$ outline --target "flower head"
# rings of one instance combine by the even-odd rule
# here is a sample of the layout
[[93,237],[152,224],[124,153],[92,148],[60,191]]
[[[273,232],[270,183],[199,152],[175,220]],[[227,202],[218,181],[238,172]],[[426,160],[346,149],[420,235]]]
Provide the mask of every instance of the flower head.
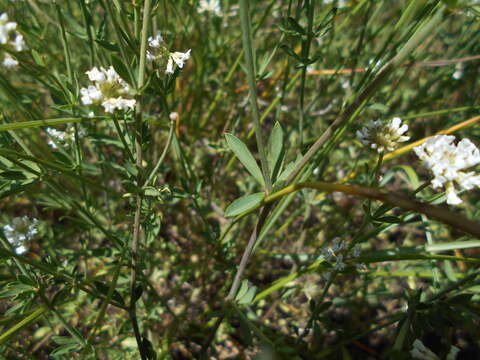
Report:
[[406,141],[410,139],[410,137],[402,135],[409,129],[407,124],[401,125],[401,118],[396,117],[386,123],[379,121],[371,121],[368,126],[363,128],[357,132],[357,136],[361,142],[380,153],[386,151],[393,151],[397,145],[397,143]]
[[163,68],[165,65],[165,74],[174,74],[174,65],[177,65],[181,70],[185,63],[190,57],[191,50],[190,49],[184,53],[180,52],[170,52],[166,45],[164,40],[160,33],[157,33],[157,35],[148,38],[148,45],[147,52],[146,56],[149,63],[155,63],[156,68]]
[[[67,128],[66,131],[58,130],[54,128],[48,126],[45,130],[49,137],[48,144],[48,145],[54,149],[57,149],[59,143],[60,144],[67,144],[72,142],[74,138],[74,133],[73,128]],[[81,129],[78,133],[79,135],[83,135],[83,131]]]
[[188,51],[184,53],[180,52],[174,52],[169,54],[166,70],[165,72],[168,74],[173,74],[174,72],[174,62],[181,70],[183,67],[185,62],[189,59],[190,59],[190,55],[191,49],[188,50]]
[[[17,30],[17,23],[8,20],[8,15],[4,13],[0,15],[0,44],[10,52],[20,52],[26,49],[26,46],[23,37]],[[18,61],[11,56],[8,52],[6,52],[2,61],[2,65],[8,69],[16,67],[18,65]]]
[[168,53],[168,49],[166,48],[164,40],[160,33],[158,33],[154,36],[152,36],[148,38],[148,46],[146,55],[147,61],[151,63],[151,62],[159,60],[163,58],[165,53]]
[[332,240],[330,247],[324,247],[321,251],[324,260],[331,263],[335,258],[335,262],[336,263],[332,264],[335,271],[344,271],[347,265],[346,261],[351,264],[354,264],[358,270],[363,270],[366,268],[364,264],[357,263],[357,259],[361,253],[361,246],[359,243],[350,249],[346,241],[340,239],[337,237]]
[[220,1],[218,0],[200,0],[198,8],[197,8],[199,13],[210,12],[218,16],[221,16],[221,12]]
[[476,175],[474,171],[467,172],[466,170],[480,163],[480,150],[468,139],[463,139],[456,145],[454,144],[455,136],[445,135],[440,135],[430,138],[421,145],[414,148],[416,154],[433,173],[434,177],[431,183],[434,188],[445,186],[448,204],[456,205],[463,201],[457,196],[454,183],[464,189],[469,190],[475,187],[480,187],[480,175]]
[[12,246],[17,254],[22,254],[27,251],[27,242],[33,239],[38,233],[37,224],[38,224],[38,220],[34,218],[30,218],[27,216],[13,218],[11,224],[3,225],[3,231],[4,235],[7,240]]
[[106,112],[112,113],[116,110],[121,110],[123,111],[134,108],[136,101],[128,98],[130,89],[129,85],[119,76],[112,66],[107,69],[95,67],[85,73],[94,84],[80,90],[82,103],[86,105],[101,104],[104,108]]

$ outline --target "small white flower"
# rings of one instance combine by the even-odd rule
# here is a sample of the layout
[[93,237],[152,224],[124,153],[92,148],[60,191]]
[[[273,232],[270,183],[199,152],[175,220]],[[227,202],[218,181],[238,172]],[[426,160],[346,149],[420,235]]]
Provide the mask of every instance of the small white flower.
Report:
[[20,254],[24,253],[27,249],[27,242],[33,239],[38,233],[37,224],[38,224],[38,220],[34,218],[30,218],[27,216],[13,218],[10,224],[4,225],[2,230],[7,241],[11,244],[14,249],[15,253]]
[[332,4],[332,3],[339,8],[341,8],[347,6],[347,0],[324,0],[324,4]]
[[345,80],[341,80],[340,85],[341,83],[341,87],[344,89],[347,89],[351,87],[350,85],[350,81],[346,79]]
[[159,32],[154,36],[148,37],[148,46],[146,54],[146,58],[149,63],[156,61],[162,62],[162,59],[167,59],[169,52],[167,48],[163,38]]
[[90,81],[94,81],[102,82],[106,81],[106,74],[104,70],[102,69],[104,71],[99,70],[97,67],[93,67],[92,69],[86,72],[87,75]]
[[2,63],[5,68],[10,69],[14,68],[18,66],[18,61],[12,57],[8,54],[6,54],[4,58]]
[[48,145],[52,147],[53,149],[57,149],[57,145],[56,143],[65,141],[67,136],[66,132],[58,130],[54,128],[46,128],[46,131],[50,137],[48,141]]
[[197,9],[199,13],[210,12],[218,16],[222,15],[221,11],[220,2],[219,0],[200,0],[199,5]]
[[407,141],[411,137],[402,135],[409,129],[407,124],[401,125],[401,118],[395,117],[390,122],[384,123],[380,121],[371,121],[368,126],[363,128],[357,132],[357,136],[361,142],[380,153],[386,151],[393,151],[397,145],[397,143]]
[[163,38],[160,33],[157,33],[157,35],[153,37],[152,36],[148,38],[148,46],[154,49],[157,48],[158,48],[162,45],[164,41]]
[[18,52],[20,52],[26,49],[25,43],[23,37],[23,35],[19,34],[18,33],[15,37],[14,41],[11,42],[11,44],[15,49]]
[[176,112],[171,112],[169,115],[170,120],[172,121],[176,121],[178,118],[178,113]]
[[454,144],[455,136],[443,135],[439,135],[431,138],[426,141],[421,145],[414,148],[416,155],[423,161],[425,166],[431,170],[434,176],[433,180],[431,181],[433,188],[445,187],[447,198],[447,203],[453,205],[459,204],[463,201],[457,196],[454,184],[458,184],[462,189],[469,190],[475,187],[480,187],[480,176],[473,171],[468,172],[464,171],[480,163],[480,150],[468,139],[463,139],[456,145]]
[[453,74],[452,73],[452,78],[456,80],[458,80],[462,78],[464,73],[463,67],[464,69],[463,63],[459,63],[455,66],[455,70]]
[[110,98],[101,103],[107,113],[112,113],[116,110],[120,110],[125,111],[129,109],[133,109],[136,103],[137,102],[133,99],[125,99],[121,97],[117,98]]
[[168,74],[173,74],[174,72],[174,66],[173,68],[174,63],[181,69],[183,68],[184,64],[190,57],[191,49],[188,50],[188,51],[184,53],[180,52],[176,52],[170,53],[167,64],[166,71],[164,71]]
[[90,105],[98,103],[100,103],[103,98],[102,92],[99,89],[92,85],[91,85],[86,88],[82,88],[80,91],[81,95],[81,99],[82,103],[86,105]]

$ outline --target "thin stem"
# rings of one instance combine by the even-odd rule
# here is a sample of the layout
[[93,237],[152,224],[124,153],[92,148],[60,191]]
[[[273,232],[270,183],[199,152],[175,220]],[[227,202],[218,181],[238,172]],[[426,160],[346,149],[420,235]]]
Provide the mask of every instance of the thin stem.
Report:
[[314,7],[315,1],[310,0],[308,4],[307,16],[308,18],[307,30],[307,34],[306,38],[302,43],[302,58],[303,64],[300,91],[300,110],[299,133],[299,142],[301,148],[303,145],[303,135],[305,112],[305,108],[304,104],[305,92],[307,65],[308,60],[310,51],[311,43],[313,36],[313,27]]
[[177,123],[173,120],[170,124],[170,128],[167,140],[167,142],[163,151],[158,161],[145,183],[144,186],[147,186],[152,182],[155,175],[163,162],[164,159],[172,142],[175,128],[175,123]]
[[[136,196],[136,208],[134,218],[132,243],[131,244],[132,266],[131,272],[130,293],[131,297],[129,313],[137,344],[142,360],[146,360],[147,356],[145,348],[144,348],[136,314],[137,288],[138,257],[138,249],[139,237],[141,229],[141,211],[143,196],[140,191]],[[139,90],[143,88],[145,79],[146,59],[146,55],[148,31],[151,7],[151,0],[145,0],[143,12],[143,19],[141,35],[141,45],[139,57],[139,65],[137,82]],[[142,170],[142,144],[143,140],[142,107],[142,94],[137,103],[136,113],[135,136],[136,164],[138,171],[137,184],[140,188],[143,179]]]
[[249,5],[249,0],[240,0],[240,11],[242,34],[242,41],[245,54],[245,59],[247,67],[247,77],[249,85],[249,97],[253,118],[253,124],[256,138],[257,146],[260,156],[260,160],[267,193],[271,192],[271,181],[266,151],[262,135],[262,131],[260,121],[260,116],[257,103],[256,71],[254,64],[253,48]]
[[92,68],[95,65],[96,51],[94,39],[94,31],[93,24],[88,20],[92,20],[90,15],[87,11],[87,7],[85,1],[86,0],[81,0],[80,2],[85,23],[87,31],[88,40],[90,48],[90,64]]
[[247,264],[253,249],[255,245],[260,231],[270,210],[270,206],[265,206],[262,210],[259,216],[259,219],[256,225],[254,230],[251,235],[248,243],[242,255],[242,257],[232,284],[229,292],[227,296],[226,300],[229,301],[234,299],[236,295],[242,279],[243,273],[245,272]]
[[117,118],[115,114],[113,114],[112,119],[114,123],[114,125],[121,141],[124,147],[126,153],[130,161],[135,162],[134,157],[131,151],[129,146],[126,141],[125,137],[122,130],[120,126]]
[[64,50],[65,59],[68,77],[70,83],[74,82],[73,81],[73,74],[71,65],[71,61],[70,50],[68,45],[68,41],[66,35],[64,23],[62,13],[60,7],[57,3],[55,3],[55,7],[57,11],[57,14],[60,26],[62,42]]

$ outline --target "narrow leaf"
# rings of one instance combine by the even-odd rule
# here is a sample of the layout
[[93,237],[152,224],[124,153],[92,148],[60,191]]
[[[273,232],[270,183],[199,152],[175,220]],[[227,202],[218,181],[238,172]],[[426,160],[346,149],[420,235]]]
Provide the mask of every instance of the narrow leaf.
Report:
[[239,139],[235,136],[227,133],[225,136],[228,147],[232,150],[239,160],[245,167],[254,178],[264,187],[264,181],[261,170],[257,163],[255,159],[246,145]]
[[39,120],[27,121],[11,123],[4,124],[0,124],[0,132],[5,131],[22,129],[29,128],[33,128],[45,126],[52,126],[65,124],[70,123],[75,123],[80,122],[84,120],[102,120],[107,118],[103,117],[83,118],[62,118]]
[[261,203],[265,196],[265,192],[260,192],[241,197],[237,199],[231,204],[226,208],[224,217],[233,217],[241,214],[246,211],[251,209]]
[[269,154],[269,168],[271,173],[272,181],[275,182],[277,176],[280,172],[284,154],[284,135],[283,130],[280,124],[276,122],[269,138],[268,150]]

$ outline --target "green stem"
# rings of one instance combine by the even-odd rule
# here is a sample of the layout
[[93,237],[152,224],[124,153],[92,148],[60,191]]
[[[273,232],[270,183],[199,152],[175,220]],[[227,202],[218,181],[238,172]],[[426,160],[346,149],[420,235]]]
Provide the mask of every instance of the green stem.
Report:
[[68,45],[68,41],[66,35],[64,23],[62,13],[60,7],[56,2],[55,5],[60,26],[62,42],[64,50],[64,53],[67,71],[69,81],[73,86],[73,74],[71,65],[71,61],[70,50]]
[[17,332],[33,323],[41,316],[48,311],[48,306],[44,305],[37,309],[25,318],[6,331],[0,335],[0,346],[7,342],[7,340]]
[[271,181],[270,174],[265,146],[263,139],[260,121],[260,116],[257,103],[256,73],[255,69],[253,51],[254,51],[253,46],[251,30],[251,26],[249,6],[249,0],[240,0],[240,11],[242,34],[242,38],[243,48],[245,52],[245,59],[247,67],[247,77],[250,91],[249,92],[249,97],[253,118],[253,124],[256,138],[257,146],[260,156],[260,160],[267,193],[271,192]]
[[171,121],[170,128],[167,140],[167,142],[163,151],[157,163],[154,168],[151,172],[144,185],[144,187],[149,185],[152,182],[155,175],[163,162],[164,159],[169,149],[173,139],[173,135],[175,128],[175,121]]
[[[137,289],[137,273],[140,271],[138,261],[138,254],[139,240],[141,228],[141,212],[143,196],[140,191],[136,196],[136,208],[134,217],[133,232],[131,247],[132,265],[131,271],[130,292],[131,297],[129,313],[137,344],[140,354],[142,360],[147,360],[147,351],[143,345],[142,336],[141,336],[136,313]],[[141,41],[139,59],[139,65],[137,83],[137,90],[142,90],[145,82],[146,61],[147,41],[149,26],[151,7],[151,0],[145,0],[144,4],[141,37]],[[140,94],[137,104],[136,111],[135,136],[136,164],[138,171],[137,182],[137,186],[141,188],[143,179],[142,166],[142,152],[143,134],[142,111],[142,100],[143,96]]]
[[307,18],[308,16],[307,33],[306,39],[302,43],[302,59],[303,63],[302,72],[300,92],[300,104],[299,139],[300,147],[304,146],[303,145],[303,132],[304,128],[305,108],[304,103],[307,66],[313,34],[313,26],[314,8],[315,0],[310,0],[308,3]]

